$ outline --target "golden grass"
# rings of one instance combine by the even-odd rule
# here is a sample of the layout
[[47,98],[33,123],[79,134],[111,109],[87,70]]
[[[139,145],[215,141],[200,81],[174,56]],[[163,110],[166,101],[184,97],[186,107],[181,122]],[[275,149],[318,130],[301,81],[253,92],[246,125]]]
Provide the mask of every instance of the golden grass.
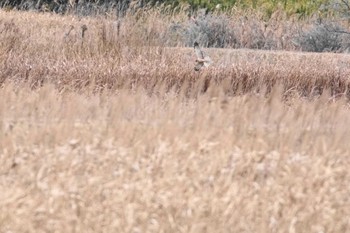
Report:
[[[321,54],[286,52],[274,52],[243,50],[213,49],[207,49],[215,64],[212,68],[200,73],[193,72],[195,56],[192,48],[164,47],[162,34],[166,33],[166,28],[173,18],[152,13],[139,16],[144,18],[137,20],[136,16],[129,16],[122,20],[113,20],[113,18],[78,18],[71,16],[63,16],[17,12],[1,12],[0,17],[0,52],[1,64],[0,84],[10,80],[17,83],[24,82],[34,88],[38,87],[46,83],[54,84],[59,90],[86,90],[87,86],[91,92],[98,92],[104,89],[115,90],[121,87],[144,86],[150,93],[160,88],[167,90],[184,88],[184,83],[191,92],[201,92],[206,90],[210,84],[215,84],[224,88],[226,93],[234,94],[252,92],[260,92],[260,88],[269,90],[277,82],[283,86],[284,93],[289,95],[292,91],[302,96],[318,96],[326,89],[334,96],[338,97],[344,95],[349,96],[348,80],[350,63],[348,55],[340,54]],[[81,37],[81,29],[85,24],[88,28],[83,39]],[[70,31],[73,25],[74,29]]]
[[[194,56],[190,49],[151,47],[142,46],[135,30],[129,30],[131,40],[112,40],[115,31],[107,19],[82,18],[80,22],[69,16],[63,17],[30,13],[0,12],[0,30],[7,27],[7,33],[0,33],[0,66],[2,85],[0,92],[0,232],[258,232],[349,232],[350,174],[348,170],[350,163],[348,142],[350,117],[346,98],[349,61],[346,55],[218,50],[207,50],[216,62],[214,67],[199,73],[193,72]],[[63,38],[71,23],[78,29],[83,23],[89,27],[84,42],[72,34],[72,42],[67,44]]]

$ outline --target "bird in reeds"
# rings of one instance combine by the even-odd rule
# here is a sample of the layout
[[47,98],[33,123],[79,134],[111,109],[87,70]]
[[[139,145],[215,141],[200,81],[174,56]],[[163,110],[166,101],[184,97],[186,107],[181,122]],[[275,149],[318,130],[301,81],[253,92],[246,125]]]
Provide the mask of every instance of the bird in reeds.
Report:
[[194,42],[194,48],[197,58],[196,60],[195,71],[198,71],[202,69],[202,67],[209,67],[212,63],[212,62],[211,58],[207,55],[206,55],[204,51],[203,52],[199,46],[198,42]]

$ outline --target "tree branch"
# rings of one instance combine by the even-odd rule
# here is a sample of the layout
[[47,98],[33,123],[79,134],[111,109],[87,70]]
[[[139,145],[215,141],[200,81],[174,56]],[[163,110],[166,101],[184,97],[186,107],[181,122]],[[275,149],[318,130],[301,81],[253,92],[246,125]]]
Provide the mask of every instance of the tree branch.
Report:
[[346,0],[341,0],[342,3],[346,6],[349,11],[350,11],[350,5],[348,1]]

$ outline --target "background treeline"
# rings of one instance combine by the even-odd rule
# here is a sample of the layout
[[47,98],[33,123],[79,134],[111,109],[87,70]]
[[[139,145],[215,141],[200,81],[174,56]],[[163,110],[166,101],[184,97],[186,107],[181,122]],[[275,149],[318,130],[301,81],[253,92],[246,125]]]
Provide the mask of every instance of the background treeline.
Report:
[[0,0],[0,7],[10,9],[14,8],[24,10],[33,10],[53,11],[59,13],[64,13],[68,11],[74,10],[77,12],[89,14],[89,13],[110,10],[116,10],[120,13],[125,13],[130,7],[134,8],[155,7],[153,6],[165,5],[170,7],[170,9],[178,9],[185,6],[192,10],[196,10],[203,7],[209,11],[220,10],[226,11],[233,8],[250,9],[256,9],[263,12],[265,15],[269,16],[277,10],[283,10],[290,15],[293,14],[298,14],[302,16],[320,12],[321,11],[327,11],[335,9],[340,11],[339,7],[346,10],[350,9],[348,0],[315,0],[311,1],[307,0]]

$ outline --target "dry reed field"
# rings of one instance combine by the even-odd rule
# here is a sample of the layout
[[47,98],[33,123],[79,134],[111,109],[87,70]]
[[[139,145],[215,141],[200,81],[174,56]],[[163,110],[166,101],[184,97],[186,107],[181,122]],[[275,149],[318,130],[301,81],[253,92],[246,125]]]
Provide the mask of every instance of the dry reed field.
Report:
[[[350,152],[349,145],[350,127],[348,79],[350,72],[349,55],[217,49],[204,49],[214,59],[214,65],[199,72],[193,71],[195,55],[191,48],[165,47],[155,38],[149,37],[162,29],[170,19],[162,19],[158,14],[149,14],[143,21],[147,31],[142,31],[132,16],[119,23],[112,18],[62,16],[29,12],[0,12],[0,232],[211,232],[316,232],[350,232]],[[87,27],[85,35],[80,35],[83,24]]]

